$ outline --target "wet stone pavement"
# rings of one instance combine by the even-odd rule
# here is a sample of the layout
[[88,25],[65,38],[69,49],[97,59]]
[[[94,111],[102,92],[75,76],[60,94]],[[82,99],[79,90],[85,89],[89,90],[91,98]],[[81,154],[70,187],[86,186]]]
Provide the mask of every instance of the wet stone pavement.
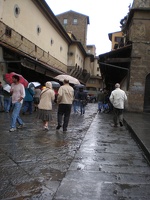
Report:
[[23,115],[22,117],[25,123],[25,127],[14,132],[9,133],[10,113],[0,113],[0,200],[12,199],[17,200],[104,200],[150,200],[150,167],[147,162],[142,151],[137,144],[132,138],[130,132],[124,127],[114,128],[110,126],[112,119],[112,114],[97,114],[97,104],[88,104],[86,108],[86,112],[84,116],[76,115],[72,113],[67,133],[63,133],[62,130],[56,131],[56,113],[57,107],[54,105],[53,118],[49,131],[43,131],[41,121],[36,119],[36,113]]

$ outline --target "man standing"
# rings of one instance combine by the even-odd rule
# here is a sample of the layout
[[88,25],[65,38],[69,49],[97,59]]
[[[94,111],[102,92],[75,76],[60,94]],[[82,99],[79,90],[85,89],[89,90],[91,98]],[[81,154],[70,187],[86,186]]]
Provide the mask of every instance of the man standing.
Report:
[[112,126],[117,127],[118,125],[118,120],[121,127],[122,125],[123,127],[123,113],[125,101],[127,101],[127,97],[125,92],[124,91],[120,89],[120,85],[121,84],[117,83],[115,85],[115,90],[112,91],[109,99],[110,99],[111,104],[112,102],[114,113],[114,124],[112,124]]
[[64,85],[60,87],[58,91],[57,102],[59,104],[58,109],[57,116],[58,126],[55,128],[58,130],[61,128],[62,124],[62,119],[64,115],[63,126],[63,132],[66,132],[67,130],[68,125],[70,116],[72,103],[74,98],[74,90],[69,84],[69,80],[67,80],[65,79],[63,83],[64,83]]
[[16,130],[16,123],[17,121],[19,125],[17,128],[22,128],[23,126],[23,122],[19,115],[20,113],[21,108],[23,103],[23,99],[25,96],[25,90],[23,84],[19,83],[19,76],[17,75],[12,76],[13,82],[11,86],[11,90],[10,90],[12,94],[12,107],[13,109],[11,119],[11,127],[9,131],[12,132]]

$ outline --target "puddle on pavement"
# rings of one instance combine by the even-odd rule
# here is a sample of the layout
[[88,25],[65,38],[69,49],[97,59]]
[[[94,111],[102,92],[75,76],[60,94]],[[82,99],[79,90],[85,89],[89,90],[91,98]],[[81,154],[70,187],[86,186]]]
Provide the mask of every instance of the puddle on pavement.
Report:
[[67,137],[63,134],[58,134],[54,135],[43,135],[43,137],[40,135],[36,137],[35,142],[36,143],[39,145],[43,146],[44,144],[48,144],[53,147],[59,147],[68,146],[69,142],[66,138]]
[[24,194],[24,196],[26,192],[27,193],[29,194],[30,192],[30,196],[32,193],[32,195],[38,193],[40,193],[41,189],[41,183],[35,180],[36,181],[30,182],[28,182],[22,183],[16,186],[16,188],[20,194]]
[[52,181],[59,181],[63,179],[65,175],[65,173],[55,169],[42,169],[41,172],[46,178],[46,179],[50,179]]

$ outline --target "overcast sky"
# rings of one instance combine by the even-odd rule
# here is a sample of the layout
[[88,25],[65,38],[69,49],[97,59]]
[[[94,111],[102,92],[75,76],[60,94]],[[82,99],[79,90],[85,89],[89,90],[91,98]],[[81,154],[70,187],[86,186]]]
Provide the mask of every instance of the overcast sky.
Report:
[[97,55],[105,53],[110,51],[111,49],[111,44],[108,37],[108,33],[116,32],[121,30],[120,27],[120,20],[126,16],[129,10],[128,6],[133,3],[133,0],[45,0],[55,15],[71,10],[89,16],[90,23],[88,26],[87,41],[87,45],[95,45],[96,47],[96,53]]

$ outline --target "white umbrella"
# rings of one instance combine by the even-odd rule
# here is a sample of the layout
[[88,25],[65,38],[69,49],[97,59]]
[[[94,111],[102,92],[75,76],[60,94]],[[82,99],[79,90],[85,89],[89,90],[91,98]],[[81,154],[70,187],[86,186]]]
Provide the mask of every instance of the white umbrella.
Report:
[[11,86],[8,84],[7,84],[3,86],[3,90],[4,90],[10,93]]
[[54,78],[62,82],[66,79],[67,80],[69,80],[69,83],[76,84],[80,84],[79,80],[69,75],[67,75],[61,74],[63,75],[59,75]]
[[37,87],[41,85],[39,82],[31,82],[28,84],[28,88],[31,87]]

